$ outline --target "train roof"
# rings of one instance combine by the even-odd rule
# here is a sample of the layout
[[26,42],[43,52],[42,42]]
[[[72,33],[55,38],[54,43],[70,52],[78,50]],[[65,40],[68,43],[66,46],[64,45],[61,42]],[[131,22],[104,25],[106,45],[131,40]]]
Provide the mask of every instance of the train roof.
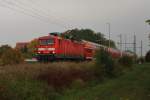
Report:
[[84,40],[82,40],[83,43],[89,46],[91,46],[95,48],[108,48],[106,46],[92,42]]
[[60,38],[60,37],[52,35],[47,35],[49,36],[44,36],[37,38],[40,39],[45,39],[56,38]]
[[75,40],[72,41],[72,40],[63,38],[59,36],[51,35],[47,35],[49,36],[44,36],[37,38],[40,40],[44,39],[42,40],[47,39],[53,38],[60,39],[68,41],[70,41],[74,42],[75,43],[81,44],[83,43]]

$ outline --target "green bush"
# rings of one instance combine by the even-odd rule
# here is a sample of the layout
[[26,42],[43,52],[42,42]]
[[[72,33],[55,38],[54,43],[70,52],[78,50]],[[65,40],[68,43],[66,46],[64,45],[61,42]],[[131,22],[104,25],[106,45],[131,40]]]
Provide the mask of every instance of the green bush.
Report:
[[2,55],[6,50],[13,49],[8,45],[2,45],[0,48],[0,59]]
[[142,57],[141,57],[137,59],[137,63],[140,64],[144,63],[145,61],[146,60]]
[[150,62],[150,51],[148,51],[145,57],[146,62]]
[[118,62],[120,62],[118,63],[125,67],[132,67],[133,63],[133,58],[128,56],[122,56],[119,60]]
[[76,84],[81,83],[83,85],[82,83],[86,82],[92,79],[93,79],[94,74],[93,73],[93,69],[92,67],[88,67],[89,65],[89,63],[79,63],[81,64],[77,63],[56,63],[58,64],[54,64],[46,69],[47,70],[42,72],[38,75],[37,79],[42,81],[46,81],[49,85],[54,87],[54,88],[58,90],[62,89],[66,87],[73,87],[71,86],[75,83]]
[[102,49],[101,49],[97,51],[96,56],[96,68],[95,69],[96,75],[101,76],[101,77],[106,76],[113,77],[114,75],[114,71],[115,65],[114,61],[107,51],[106,51]]
[[1,55],[1,59],[0,57],[1,61],[0,59],[1,65],[9,65],[10,63],[10,65],[14,64],[18,64],[22,62],[23,60],[22,54],[18,51],[11,48],[10,48],[8,49],[7,49],[4,51],[3,52]]
[[113,58],[109,56],[107,59],[107,62],[105,64],[105,72],[108,77],[114,77],[115,73],[114,72],[115,67],[116,67],[113,59],[111,59]]

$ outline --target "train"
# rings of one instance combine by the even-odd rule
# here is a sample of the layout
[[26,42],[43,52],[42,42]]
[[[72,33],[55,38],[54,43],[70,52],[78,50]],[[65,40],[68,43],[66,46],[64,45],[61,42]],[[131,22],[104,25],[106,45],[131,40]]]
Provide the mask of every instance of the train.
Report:
[[95,54],[98,49],[103,49],[107,51],[113,58],[118,58],[125,55],[130,56],[134,55],[128,52],[124,52],[113,48],[109,48],[106,46],[95,43],[88,41],[84,40],[78,41],[70,39],[63,38],[60,36],[56,34],[52,33],[48,34],[50,35],[39,37],[38,40],[39,44],[40,45],[36,46],[35,54],[38,61],[46,61],[63,60],[78,60],[82,61],[87,60],[93,60]]

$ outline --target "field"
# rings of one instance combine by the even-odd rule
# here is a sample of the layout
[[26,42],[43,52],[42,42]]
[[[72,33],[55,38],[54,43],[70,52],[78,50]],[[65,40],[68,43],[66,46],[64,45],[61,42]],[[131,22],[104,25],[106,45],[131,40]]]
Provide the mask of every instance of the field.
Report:
[[129,72],[122,76],[118,78],[110,80],[108,80],[100,84],[96,85],[92,87],[90,87],[83,89],[76,90],[74,89],[66,91],[63,96],[62,96],[60,100],[150,100],[150,64],[146,64],[142,65],[136,65],[134,69],[130,72]]
[[[0,69],[0,100],[150,100],[150,68],[150,64],[134,65],[133,69],[132,69],[128,71],[124,74],[114,78],[106,78],[102,80],[95,80],[89,76],[93,74],[89,71],[89,70],[93,63],[87,62],[82,63],[78,63],[58,62],[59,63],[45,64],[25,64],[9,66],[1,66]],[[86,74],[84,70],[84,68],[86,70]],[[85,78],[90,78],[90,80],[89,80]]]

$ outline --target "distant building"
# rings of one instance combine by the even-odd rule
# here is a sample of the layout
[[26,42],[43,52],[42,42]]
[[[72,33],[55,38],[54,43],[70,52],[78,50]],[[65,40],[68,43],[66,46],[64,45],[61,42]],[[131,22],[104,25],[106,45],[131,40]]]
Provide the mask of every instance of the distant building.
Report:
[[30,42],[19,42],[17,43],[16,44],[16,49],[22,49],[26,48],[29,43]]
[[18,49],[22,49],[27,48],[28,45],[34,41],[38,41],[38,39],[36,38],[28,42],[18,42],[16,43],[16,47],[14,48]]

